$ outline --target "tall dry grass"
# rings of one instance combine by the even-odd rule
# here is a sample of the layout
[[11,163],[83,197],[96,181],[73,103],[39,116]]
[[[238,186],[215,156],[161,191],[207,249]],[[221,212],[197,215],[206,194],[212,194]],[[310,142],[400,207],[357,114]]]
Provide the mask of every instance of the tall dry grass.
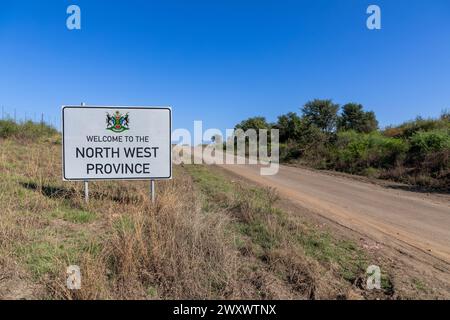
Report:
[[56,297],[72,299],[87,299],[110,298],[128,299],[133,298],[195,299],[226,298],[231,294],[237,265],[236,254],[229,249],[229,240],[224,235],[224,227],[227,222],[224,216],[216,215],[206,215],[202,213],[193,194],[192,185],[184,179],[177,179],[170,182],[159,184],[157,203],[151,206],[146,199],[146,195],[142,194],[142,202],[125,206],[125,210],[117,212],[113,208],[110,213],[118,215],[112,218],[106,226],[107,230],[102,241],[100,250],[96,253],[84,254],[80,265],[84,276],[83,283],[89,285],[76,292],[65,289],[65,274],[61,274],[50,282]]
[[[138,299],[158,298],[195,299],[226,298],[232,296],[238,265],[237,254],[230,244],[233,238],[227,236],[225,230],[228,220],[226,215],[202,212],[202,208],[189,176],[176,171],[173,181],[157,183],[157,200],[154,205],[149,202],[148,185],[144,182],[107,182],[91,183],[91,202],[85,205],[81,183],[61,182],[60,145],[49,142],[18,142],[13,140],[1,140],[0,168],[2,193],[0,203],[3,209],[0,218],[0,242],[2,246],[3,258],[8,257],[20,264],[38,270],[30,275],[17,277],[40,283],[43,287],[44,297],[63,299]],[[82,290],[68,290],[66,286],[66,269],[71,263],[81,266]],[[89,213],[95,215],[95,219],[87,224],[81,224],[66,219],[67,214],[76,210],[75,214]],[[59,250],[60,245],[68,249]],[[43,271],[37,268],[42,264]]]

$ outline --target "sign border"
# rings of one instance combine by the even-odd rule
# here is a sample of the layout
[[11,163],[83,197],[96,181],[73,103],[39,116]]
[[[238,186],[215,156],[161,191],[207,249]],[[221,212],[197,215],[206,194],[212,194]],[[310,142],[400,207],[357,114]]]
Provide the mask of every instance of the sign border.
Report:
[[[64,181],[86,181],[127,180],[147,181],[156,180],[168,180],[172,179],[172,115],[172,111],[171,107],[159,107],[131,106],[105,106],[87,105],[83,106],[77,105],[63,105],[61,109],[61,113],[62,143],[62,175]],[[161,110],[169,110],[169,141],[170,145],[169,149],[170,155],[170,171],[168,177],[154,177],[144,178],[140,177],[118,178],[73,178],[67,179],[65,173],[65,151],[64,118],[64,112],[65,108],[72,109],[131,109],[129,110],[136,109]]]

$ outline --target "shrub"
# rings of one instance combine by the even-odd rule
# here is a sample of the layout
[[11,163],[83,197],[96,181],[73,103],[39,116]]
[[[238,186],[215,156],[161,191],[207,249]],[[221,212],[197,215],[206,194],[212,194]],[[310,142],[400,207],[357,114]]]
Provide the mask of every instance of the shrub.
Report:
[[416,169],[416,175],[426,174],[434,178],[439,179],[445,184],[449,177],[450,167],[449,155],[450,155],[450,130],[433,130],[428,132],[419,132],[413,135],[411,139],[411,148],[409,154],[408,163]]
[[56,135],[58,132],[55,128],[49,125],[35,122],[29,121],[22,123],[18,123],[11,120],[0,120],[0,137],[3,138],[12,138],[10,137],[25,139],[34,139],[42,137],[48,137]]
[[414,134],[411,139],[411,152],[415,153],[419,155],[424,155],[431,152],[438,152],[443,151],[446,149],[450,149],[450,131],[446,130],[434,130],[426,132],[421,131]]
[[408,146],[406,142],[400,139],[386,137],[377,132],[366,134],[362,134],[351,131],[338,133],[334,155],[334,161],[336,169],[351,172],[360,172],[364,169],[371,167],[376,168],[387,168],[392,167],[402,160],[408,150]]
[[0,120],[0,136],[1,138],[5,138],[16,135],[19,131],[19,127],[14,121],[10,120]]
[[444,113],[440,119],[423,119],[419,117],[413,121],[406,122],[396,127],[389,127],[382,133],[389,137],[408,138],[412,137],[415,133],[423,131],[429,131],[441,129],[446,130],[450,130],[450,121],[446,120]]

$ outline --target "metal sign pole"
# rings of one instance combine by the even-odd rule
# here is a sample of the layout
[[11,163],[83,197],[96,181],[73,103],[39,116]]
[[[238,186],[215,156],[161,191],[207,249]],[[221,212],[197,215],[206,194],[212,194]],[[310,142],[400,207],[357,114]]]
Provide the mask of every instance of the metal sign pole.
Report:
[[89,201],[89,186],[88,181],[84,181],[84,185],[85,197],[85,202],[88,203]]
[[152,203],[155,203],[155,196],[156,198],[155,189],[155,182],[156,181],[152,180],[150,182],[150,187],[151,199]]
[[[85,202],[88,203],[89,201],[89,183],[86,179],[84,182],[84,183]],[[81,104],[82,108],[83,106],[84,108],[85,104],[83,101]]]

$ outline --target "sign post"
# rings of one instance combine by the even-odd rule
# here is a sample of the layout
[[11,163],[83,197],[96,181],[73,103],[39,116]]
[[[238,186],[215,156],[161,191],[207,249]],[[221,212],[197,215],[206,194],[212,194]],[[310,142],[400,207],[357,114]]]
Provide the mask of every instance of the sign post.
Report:
[[[86,179],[84,182],[85,204],[86,202],[86,205],[89,201],[89,183]],[[83,106],[84,108],[85,104],[83,101],[81,104],[82,108]]]
[[85,198],[85,202],[88,203],[89,201],[89,183],[88,181],[84,181],[84,188]]
[[89,202],[89,180],[150,180],[151,201],[155,202],[155,180],[171,179],[172,175],[171,121],[172,113],[170,107],[152,107],[92,106],[86,107],[84,103],[80,106],[66,106],[62,107],[63,157],[63,179],[67,181],[83,181],[85,189],[85,201]]
[[153,180],[151,180],[150,185],[151,199],[152,203],[155,203],[156,194],[155,193],[155,181]]

